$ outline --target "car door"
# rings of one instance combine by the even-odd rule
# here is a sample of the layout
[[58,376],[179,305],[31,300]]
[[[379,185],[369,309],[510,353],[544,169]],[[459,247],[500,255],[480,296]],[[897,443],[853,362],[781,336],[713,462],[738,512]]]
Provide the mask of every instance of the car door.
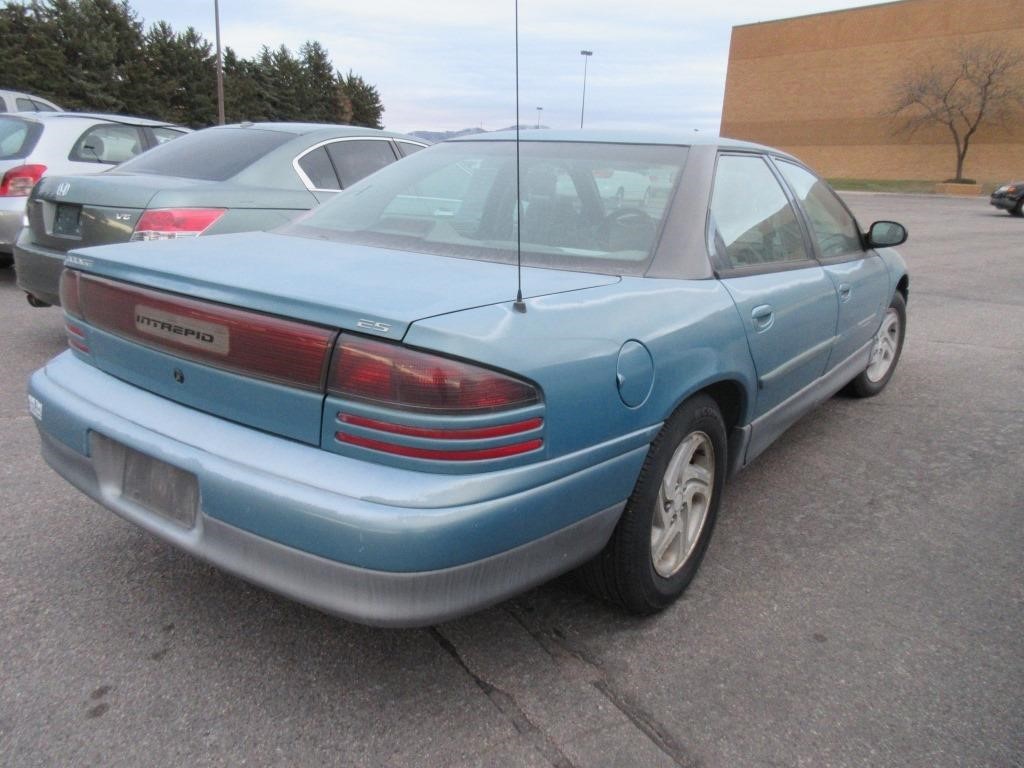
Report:
[[803,212],[811,234],[816,256],[836,288],[839,306],[835,346],[827,366],[828,371],[866,347],[876,332],[889,299],[889,277],[883,260],[872,249],[865,250],[857,222],[842,202],[822,180],[805,168],[787,160],[775,157],[774,162],[791,189]]
[[719,278],[732,297],[744,326],[758,381],[754,416],[778,424],[760,432],[767,443],[791,422],[791,413],[783,405],[823,375],[835,340],[838,305],[834,284],[813,256],[805,230],[780,180],[763,155],[722,153],[717,161],[709,222],[709,245]]

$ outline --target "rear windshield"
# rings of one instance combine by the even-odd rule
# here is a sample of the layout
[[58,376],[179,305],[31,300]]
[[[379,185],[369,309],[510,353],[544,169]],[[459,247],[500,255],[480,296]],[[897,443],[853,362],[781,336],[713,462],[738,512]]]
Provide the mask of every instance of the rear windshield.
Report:
[[524,265],[615,274],[643,274],[654,252],[667,208],[687,155],[686,147],[572,142],[522,142],[520,150],[520,206],[516,204],[516,143],[503,141],[469,141],[437,145],[384,168],[283,229],[295,235],[487,261],[515,263],[519,238]]
[[195,132],[160,145],[118,166],[118,170],[202,180],[223,181],[236,175],[277,147],[294,138],[293,134],[282,132],[241,128],[219,128]]
[[33,149],[42,131],[42,126],[37,123],[11,116],[1,116],[0,121],[0,160],[19,159],[26,157]]

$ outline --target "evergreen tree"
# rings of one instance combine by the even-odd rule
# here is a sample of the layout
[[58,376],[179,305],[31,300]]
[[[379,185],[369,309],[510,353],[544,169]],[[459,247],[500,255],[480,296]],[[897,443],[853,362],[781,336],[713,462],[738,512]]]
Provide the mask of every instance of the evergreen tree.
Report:
[[351,124],[374,128],[382,128],[381,118],[384,110],[379,94],[376,88],[368,83],[350,70],[344,78],[338,77],[345,94],[351,103],[352,113]]
[[[41,95],[73,110],[121,113],[148,116],[194,127],[210,125],[216,121],[216,69],[211,44],[191,26],[179,34],[165,21],[156,21],[147,31],[127,0],[5,0],[0,9],[0,59],[5,65],[3,86]],[[227,47],[223,58],[226,118],[231,122],[267,120],[348,123],[380,128],[383,108],[377,89],[350,70],[344,77],[335,69],[327,50],[317,41],[307,41],[294,56],[285,45],[273,50],[264,46],[256,57],[246,60]]]

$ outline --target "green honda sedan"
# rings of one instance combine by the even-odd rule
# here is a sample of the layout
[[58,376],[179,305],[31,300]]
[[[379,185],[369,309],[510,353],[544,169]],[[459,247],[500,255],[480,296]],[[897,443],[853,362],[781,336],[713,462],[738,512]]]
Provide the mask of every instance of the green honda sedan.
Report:
[[87,176],[45,176],[32,191],[27,208],[27,221],[13,247],[18,284],[34,307],[59,304],[58,283],[67,250],[118,242],[160,240],[273,228],[310,209],[373,172],[427,146],[420,140],[400,134],[352,126],[292,123],[244,123],[202,130],[155,148],[102,174]]

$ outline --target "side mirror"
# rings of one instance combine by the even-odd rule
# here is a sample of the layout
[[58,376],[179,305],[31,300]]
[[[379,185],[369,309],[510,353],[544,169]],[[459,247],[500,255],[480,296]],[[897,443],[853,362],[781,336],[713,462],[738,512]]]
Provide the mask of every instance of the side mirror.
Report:
[[875,221],[870,227],[866,237],[868,246],[874,248],[894,247],[901,244],[907,240],[908,233],[905,227],[897,222],[887,221]]

